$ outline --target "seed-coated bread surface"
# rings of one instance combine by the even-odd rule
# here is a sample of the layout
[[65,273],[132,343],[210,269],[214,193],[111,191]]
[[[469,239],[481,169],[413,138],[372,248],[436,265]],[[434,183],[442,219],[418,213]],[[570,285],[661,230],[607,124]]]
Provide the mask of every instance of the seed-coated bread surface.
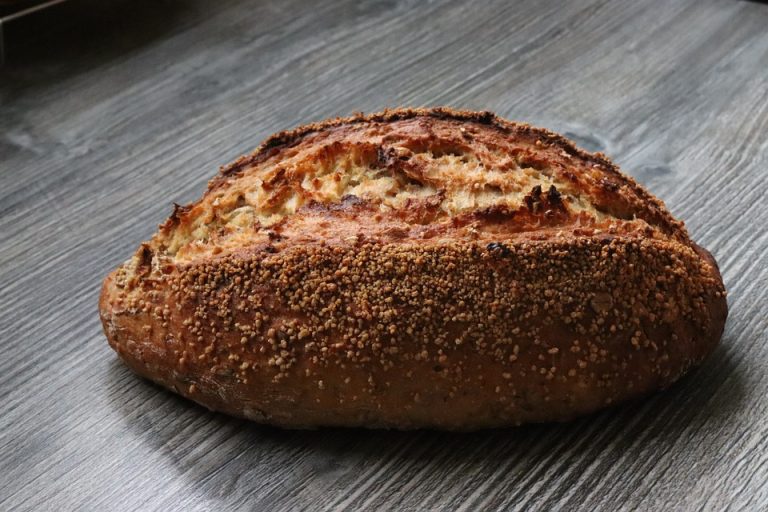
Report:
[[727,312],[725,291],[714,258],[691,241],[682,223],[673,218],[662,204],[600,154],[588,154],[552,132],[503,120],[490,113],[435,108],[394,110],[313,124],[272,136],[253,153],[221,169],[200,201],[176,208],[157,234],[104,281],[99,310],[109,343],[135,372],[211,409],[271,424],[290,427],[340,426],[471,429],[563,420],[668,386],[710,353],[722,334]]

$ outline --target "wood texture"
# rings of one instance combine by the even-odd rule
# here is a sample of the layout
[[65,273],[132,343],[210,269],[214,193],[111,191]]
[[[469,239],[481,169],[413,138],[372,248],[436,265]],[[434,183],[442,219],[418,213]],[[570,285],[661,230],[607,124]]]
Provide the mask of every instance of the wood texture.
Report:
[[[768,209],[764,201],[768,172],[768,5],[756,2],[702,0],[545,2],[298,1],[75,1],[6,29],[8,64],[0,72],[0,504],[1,510],[340,510],[519,509],[758,510],[768,508]],[[352,430],[280,431],[210,413],[132,376],[116,359],[101,333],[96,307],[99,282],[167,217],[171,203],[196,199],[218,166],[251,149],[268,134],[307,121],[394,105],[440,105],[489,110],[566,133],[588,149],[604,151],[665,201],[698,241],[717,256],[729,293],[730,316],[722,344],[704,366],[664,393],[570,423],[470,434],[373,432]]]

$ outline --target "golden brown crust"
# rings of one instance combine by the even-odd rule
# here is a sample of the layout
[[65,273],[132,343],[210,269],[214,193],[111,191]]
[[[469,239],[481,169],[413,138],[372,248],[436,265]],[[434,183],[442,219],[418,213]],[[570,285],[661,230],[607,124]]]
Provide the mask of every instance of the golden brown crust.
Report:
[[522,123],[511,122],[501,118],[488,111],[481,112],[457,110],[445,107],[413,109],[409,108],[393,109],[367,115],[361,113],[350,117],[332,119],[317,123],[308,124],[295,129],[274,134],[261,144],[252,154],[238,159],[234,162],[221,168],[219,176],[212,181],[211,188],[215,188],[224,179],[236,174],[248,166],[275,154],[280,149],[294,144],[309,134],[321,132],[334,128],[369,123],[389,123],[416,118],[421,118],[457,121],[461,123],[475,123],[495,128],[499,132],[501,137],[527,137],[561,149],[570,157],[577,157],[592,165],[597,166],[607,179],[599,184],[605,193],[617,192],[622,186],[627,189],[620,192],[627,197],[638,210],[657,222],[669,231],[684,231],[682,224],[670,215],[663,203],[640,186],[631,178],[621,173],[618,167],[603,153],[589,153],[575,146],[573,142],[554,132]]
[[[557,134],[498,119],[494,114],[434,109],[393,111],[325,122],[274,135],[254,153],[224,168],[199,203],[177,208],[156,237],[104,281],[99,308],[109,343],[134,371],[210,408],[267,423],[293,427],[338,426],[469,429],[565,419],[669,385],[708,354],[720,339],[727,313],[724,287],[713,258],[689,240],[682,224],[671,217],[664,206],[602,156],[585,153]],[[480,160],[489,144],[502,148],[481,168],[496,169],[507,151],[522,151],[529,162],[537,159],[551,185],[547,190],[537,184],[516,202],[474,208],[452,200],[460,192],[441,181],[431,160],[404,171],[419,182],[405,203],[383,208],[380,193],[323,201],[296,186],[307,176],[275,171],[290,153],[332,146],[343,152],[359,147],[378,166],[402,165],[387,141],[422,140],[428,131],[431,159],[463,128],[476,134],[463,150]],[[263,176],[277,176],[292,193],[307,194],[301,207],[280,214],[274,224],[257,223],[241,232],[218,220],[226,208],[265,208],[284,199]],[[264,202],[223,194],[254,176],[269,194]],[[499,187],[512,187],[522,179],[502,176]],[[589,198],[579,211],[574,194]],[[195,235],[193,226],[218,226]],[[572,174],[574,186],[562,185]]]

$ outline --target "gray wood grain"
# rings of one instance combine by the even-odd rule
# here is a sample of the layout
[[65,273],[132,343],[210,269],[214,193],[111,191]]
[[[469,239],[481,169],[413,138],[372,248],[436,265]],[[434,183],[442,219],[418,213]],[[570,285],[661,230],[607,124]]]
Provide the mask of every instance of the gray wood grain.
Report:
[[[764,510],[768,508],[768,207],[768,4],[726,0],[540,2],[300,1],[76,1],[7,30],[8,63],[0,76],[0,510],[379,510],[579,509],[586,510]],[[255,147],[267,134],[311,120],[392,106],[441,104],[486,110],[567,133],[588,149],[605,151],[661,198],[720,263],[732,308],[722,344],[701,368],[664,393],[569,423],[468,434],[373,432],[351,430],[280,431],[210,413],[132,376],[108,349],[97,318],[96,302],[101,278],[128,255],[169,213],[171,203],[196,199],[218,166]]]

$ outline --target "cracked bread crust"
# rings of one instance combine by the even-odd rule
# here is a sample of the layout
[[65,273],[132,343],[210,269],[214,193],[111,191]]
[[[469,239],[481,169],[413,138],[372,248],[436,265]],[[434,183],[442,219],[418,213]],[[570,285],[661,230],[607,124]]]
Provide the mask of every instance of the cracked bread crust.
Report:
[[310,125],[273,136],[253,153],[223,168],[199,202],[177,207],[155,236],[104,281],[99,310],[110,345],[134,371],[208,407],[260,422],[290,427],[345,426],[470,429],[566,419],[667,386],[709,354],[721,336],[727,313],[725,291],[714,259],[689,239],[684,227],[655,199],[603,156],[585,153],[554,133],[501,120],[492,114],[436,109],[403,109]]

